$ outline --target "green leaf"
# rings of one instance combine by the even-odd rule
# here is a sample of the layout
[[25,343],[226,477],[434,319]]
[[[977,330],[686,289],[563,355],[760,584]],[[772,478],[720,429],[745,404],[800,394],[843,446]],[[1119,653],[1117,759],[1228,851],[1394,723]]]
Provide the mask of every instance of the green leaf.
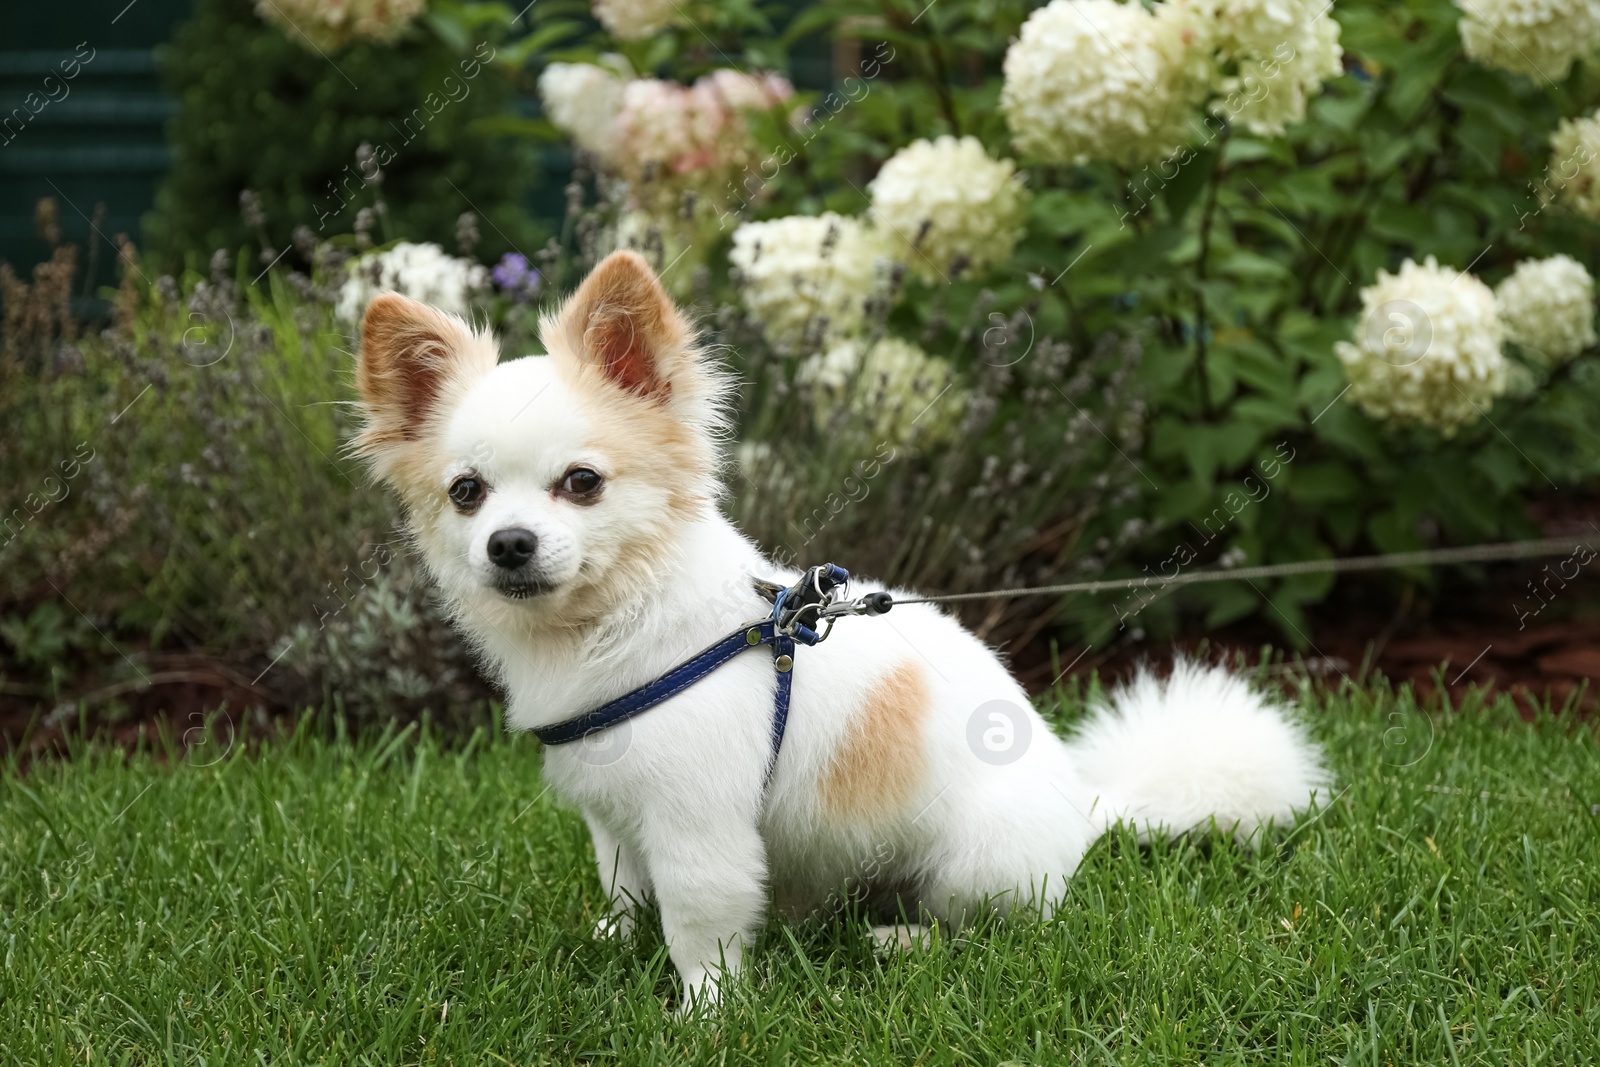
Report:
[[476,119],[470,125],[469,129],[476,135],[491,136],[525,137],[550,141],[559,140],[565,135],[547,120],[521,117],[509,114],[499,114]]
[[1210,603],[1205,619],[1207,627],[1216,628],[1246,617],[1261,608],[1260,595],[1249,584],[1242,582],[1218,583],[1206,593],[1206,598]]
[[1367,530],[1374,544],[1380,551],[1385,553],[1414,551],[1424,547],[1416,531],[1416,516],[1414,506],[1408,501],[1397,501],[1368,520]]
[[1229,168],[1254,161],[1279,157],[1282,150],[1267,142],[1247,137],[1234,136],[1228,142],[1223,150],[1223,166]]
[[497,50],[496,61],[507,63],[514,67],[520,67],[580,31],[581,24],[570,21],[559,21],[546,24],[516,41],[500,46]]
[[1206,149],[1193,153],[1191,158],[1177,169],[1176,173],[1166,184],[1162,192],[1173,221],[1181,223],[1192,205],[1196,202],[1207,187],[1216,163],[1217,153],[1215,149]]
[[1319,505],[1354,503],[1360,499],[1364,484],[1349,467],[1337,462],[1306,462],[1295,467],[1290,493],[1296,500]]

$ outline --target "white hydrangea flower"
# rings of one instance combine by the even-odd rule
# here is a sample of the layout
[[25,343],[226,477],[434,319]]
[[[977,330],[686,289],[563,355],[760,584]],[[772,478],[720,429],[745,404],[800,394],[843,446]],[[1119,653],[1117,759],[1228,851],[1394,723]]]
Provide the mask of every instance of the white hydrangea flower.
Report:
[[680,4],[674,0],[594,0],[593,9],[595,16],[610,33],[621,40],[637,40],[652,36],[669,26],[682,22],[684,18]]
[[1524,260],[1494,289],[1507,339],[1517,344],[1529,355],[1549,366],[1567,361],[1596,344],[1594,279],[1583,265],[1567,255],[1558,255],[1540,260]]
[[957,386],[955,371],[947,361],[929,355],[912,343],[887,335],[868,347],[859,339],[846,339],[802,363],[797,373],[796,382],[810,389],[819,433],[838,433],[842,426],[861,436],[898,445],[929,444],[948,438],[956,427],[967,394]]
[[1289,124],[1303,120],[1309,97],[1319,90],[1324,80],[1342,73],[1340,26],[1333,18],[1328,0],[1174,0],[1174,6],[1184,10],[1197,47],[1211,50],[1217,73],[1230,66],[1236,73],[1217,77],[1211,111],[1262,136],[1279,136]]
[[1543,197],[1559,198],[1575,211],[1590,218],[1600,219],[1600,109],[1592,115],[1561,121],[1551,138],[1552,155],[1543,184]]
[[1357,329],[1356,343],[1340,342],[1334,347],[1351,383],[1348,396],[1373,418],[1399,423],[1414,422],[1435,428],[1448,437],[1486,411],[1508,386],[1508,363],[1502,353],[1503,331],[1493,291],[1474,276],[1439,266],[1432,256],[1423,265],[1407,259],[1397,275],[1380,270],[1375,284],[1362,290],[1363,313]]
[[884,225],[900,246],[900,256],[910,268],[930,282],[959,274],[963,268],[982,270],[1007,260],[1024,230],[1026,191],[1012,161],[991,159],[975,137],[956,138],[945,134],[934,141],[919,140],[902,149],[886,162],[870,185],[875,222]]
[[538,78],[538,90],[547,116],[553,124],[571,136],[578,145],[602,160],[608,160],[612,155],[615,139],[614,123],[622,108],[626,81],[614,71],[598,65],[583,63],[551,63]]
[[481,264],[447,255],[438,244],[401,242],[384,251],[371,253],[348,263],[349,276],[342,287],[335,311],[338,318],[348,322],[358,322],[371,299],[380,292],[392,290],[447,312],[465,316],[470,312],[473,298],[488,287],[489,273]]
[[746,307],[761,324],[768,341],[780,352],[792,353],[809,344],[858,332],[865,321],[869,302],[887,294],[890,253],[887,244],[874,228],[831,212],[818,216],[792,216],[775,220],[742,224],[734,233],[730,257]]
[[1555,81],[1565,78],[1574,60],[1592,55],[1600,46],[1600,0],[1456,0],[1463,13],[1459,28],[1465,54],[1482,64],[1544,80]]
[[1196,77],[1197,42],[1189,19],[1167,4],[1152,14],[1136,0],[1055,0],[1031,14],[1005,56],[1001,103],[1019,151],[1043,161],[1076,165],[1101,160],[1136,166],[1163,158],[1180,148],[1192,136],[1192,113],[1206,89],[1205,79]]
[[597,158],[608,175],[625,180],[631,204],[663,218],[683,209],[689,198],[713,211],[737,194],[732,179],[755,159],[758,147],[746,120],[746,112],[774,107],[793,96],[793,87],[782,75],[719,69],[699,78],[692,86],[651,78],[634,78],[625,58],[612,55],[595,64],[553,63],[540,75],[539,90],[549,120]]
[[260,17],[279,26],[288,36],[322,52],[336,51],[358,40],[386,43],[395,40],[425,8],[427,0],[256,0],[255,9]]

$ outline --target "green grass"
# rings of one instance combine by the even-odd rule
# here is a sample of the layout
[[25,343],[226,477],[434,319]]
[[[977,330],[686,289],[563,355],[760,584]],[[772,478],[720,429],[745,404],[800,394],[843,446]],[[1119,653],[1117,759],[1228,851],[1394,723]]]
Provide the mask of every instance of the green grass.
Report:
[[590,937],[602,900],[581,821],[542,790],[535,743],[478,735],[463,750],[410,734],[352,743],[315,740],[310,729],[205,767],[95,747],[68,762],[0,772],[0,1061],[20,1063],[746,1063],[1139,1063],[1572,1064],[1591,1061],[1600,1047],[1600,759],[1592,726],[1551,718],[1530,727],[1504,706],[1425,715],[1402,697],[1376,693],[1318,698],[1312,716],[1340,775],[1340,799],[1258,853],[1209,837],[1140,848],[1121,838],[1094,847],[1055,921],[994,923],[926,952],[880,961],[856,919],[768,927],[746,981],[712,1019],[676,1019],[673,974],[656,931],[624,944]]

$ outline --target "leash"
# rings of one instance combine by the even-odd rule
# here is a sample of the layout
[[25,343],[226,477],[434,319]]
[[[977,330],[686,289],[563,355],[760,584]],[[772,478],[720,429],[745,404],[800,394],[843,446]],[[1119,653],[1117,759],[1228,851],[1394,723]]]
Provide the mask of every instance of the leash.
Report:
[[698,682],[743,651],[759,647],[772,647],[777,680],[772,731],[772,755],[766,772],[769,782],[786,732],[796,644],[815,645],[827,637],[840,616],[882,616],[895,606],[1178,586],[1225,581],[1241,581],[1319,573],[1340,573],[1548,557],[1581,548],[1590,550],[1587,541],[1570,538],[1549,539],[1234,568],[1218,568],[1165,577],[1149,576],[897,599],[886,591],[872,592],[854,600],[847,599],[850,575],[833,563],[813,567],[789,588],[757,580],[755,589],[774,604],[769,617],[746,624],[654,680],[584,714],[532,731],[545,745],[564,745],[613,727],[655,707]]
[[[1236,580],[1240,581],[1318,573],[1341,573],[1477,562],[1487,562],[1555,556],[1580,547],[1589,549],[1588,541],[1574,538],[1549,539],[1323,560],[1195,571],[1167,577],[1160,576],[1079,582],[1045,586],[893,599],[883,602],[879,611],[839,612],[843,614],[882,614],[889,606],[1096,592],[1148,588],[1158,588]],[[889,594],[871,594],[864,601]]]

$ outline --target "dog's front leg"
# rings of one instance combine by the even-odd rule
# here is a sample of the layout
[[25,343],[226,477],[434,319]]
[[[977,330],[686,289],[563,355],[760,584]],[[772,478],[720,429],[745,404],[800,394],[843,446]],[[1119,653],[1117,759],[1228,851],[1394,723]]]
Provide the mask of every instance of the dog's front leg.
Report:
[[594,817],[585,812],[585,820],[591,833],[601,885],[608,898],[611,913],[596,924],[596,935],[630,935],[635,927],[637,910],[643,906],[650,895],[649,879],[631,849]]
[[744,949],[758,933],[766,906],[766,861],[764,845],[754,824],[716,823],[675,812],[678,817],[646,827],[642,836],[650,878],[660,910],[664,937],[684,985],[683,1011],[717,1002],[721,978],[738,974]]

